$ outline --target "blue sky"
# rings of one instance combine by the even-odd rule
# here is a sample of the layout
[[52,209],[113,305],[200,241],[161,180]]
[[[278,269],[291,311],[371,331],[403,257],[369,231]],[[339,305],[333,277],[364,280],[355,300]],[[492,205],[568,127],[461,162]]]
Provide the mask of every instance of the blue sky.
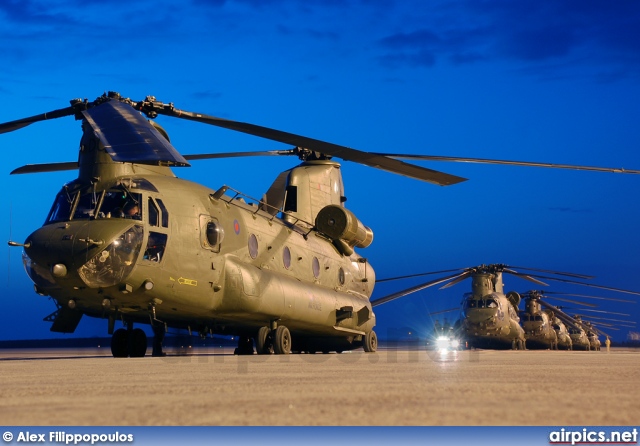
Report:
[[[514,2],[505,0],[379,1],[121,1],[7,1],[0,3],[0,123],[67,106],[76,97],[92,99],[111,89],[138,101],[150,94],[183,109],[267,126],[367,151],[510,159],[640,169],[640,100],[640,4],[634,1]],[[592,274],[595,283],[638,290],[640,176],[617,174],[454,163],[418,162],[423,166],[470,178],[467,182],[443,188],[344,161],[343,168],[348,207],[375,233],[373,245],[359,252],[373,264],[379,278],[488,263],[498,263]],[[41,225],[60,186],[75,177],[69,172],[9,177],[9,171],[24,164],[76,160],[80,123],[68,118],[35,124],[0,137],[5,160],[0,178],[5,192],[1,216],[5,238],[21,241]],[[40,320],[55,309],[52,303],[34,293],[21,265],[19,248],[12,248],[0,262],[4,271],[0,340],[49,337],[49,325]],[[200,161],[175,173],[216,189],[225,183],[252,196],[262,196],[278,173],[293,166],[291,157]],[[175,146],[182,154],[283,149],[284,145],[191,122],[162,117],[157,120],[168,131]],[[454,307],[470,286],[468,281],[444,291],[432,289],[376,308],[380,333],[406,325],[420,332],[431,326],[429,312]],[[76,335],[106,335],[106,321],[83,319]],[[632,320],[640,320],[640,305],[605,304],[600,309],[632,313]],[[374,299],[417,282],[406,281],[377,286]],[[534,284],[506,277],[507,288],[524,292]],[[547,289],[590,293],[588,289],[555,285]],[[612,335],[624,339],[627,328]]]

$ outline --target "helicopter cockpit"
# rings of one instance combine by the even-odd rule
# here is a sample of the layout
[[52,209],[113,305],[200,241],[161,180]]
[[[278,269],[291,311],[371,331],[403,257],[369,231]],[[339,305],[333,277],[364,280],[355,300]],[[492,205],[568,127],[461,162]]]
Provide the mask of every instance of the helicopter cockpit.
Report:
[[471,293],[465,293],[464,310],[471,309],[490,309],[499,308],[499,304],[491,295],[483,296],[484,297],[475,296]]
[[[65,185],[56,197],[42,229],[33,234],[31,255],[35,255],[34,260],[24,253],[23,262],[27,273],[40,290],[57,288],[57,280],[71,278],[69,268],[76,270],[79,277],[90,288],[108,287],[118,283],[131,273],[139,257],[142,261],[160,263],[167,245],[169,226],[169,214],[161,199],[147,196],[145,192],[159,192],[148,180],[127,178],[118,180],[103,190],[96,190],[94,185],[75,181]],[[54,223],[65,223],[64,230],[68,232],[56,241],[71,256],[49,260],[48,249],[51,231],[56,231]],[[80,267],[74,265],[80,258],[73,253],[86,252],[87,247],[100,249],[89,259],[83,259]],[[86,221],[96,222],[87,227]],[[142,244],[146,237],[146,246]]]

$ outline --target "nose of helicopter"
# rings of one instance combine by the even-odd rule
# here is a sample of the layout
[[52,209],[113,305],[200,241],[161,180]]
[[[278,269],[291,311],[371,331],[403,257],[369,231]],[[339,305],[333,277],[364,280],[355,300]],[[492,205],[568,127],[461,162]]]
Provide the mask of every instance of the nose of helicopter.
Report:
[[476,324],[486,323],[490,321],[494,321],[497,314],[498,310],[497,308],[485,308],[481,309],[468,309],[465,316],[467,321],[472,324]]
[[46,288],[65,284],[74,285],[78,282],[93,288],[111,286],[128,276],[134,266],[142,245],[143,231],[141,227],[128,220],[119,219],[75,221],[45,225],[32,233],[25,242],[25,252],[23,259],[27,272],[36,285]]

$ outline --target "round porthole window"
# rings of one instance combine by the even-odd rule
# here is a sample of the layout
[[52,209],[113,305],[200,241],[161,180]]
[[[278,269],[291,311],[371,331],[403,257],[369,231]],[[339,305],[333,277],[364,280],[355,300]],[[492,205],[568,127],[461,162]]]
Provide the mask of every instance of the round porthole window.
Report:
[[317,257],[313,257],[312,265],[313,273],[313,274],[316,279],[319,277],[320,273],[320,263]]
[[250,234],[248,242],[248,245],[249,253],[252,259],[256,258],[258,254],[258,242],[257,238],[254,234]]
[[291,264],[291,253],[289,248],[285,246],[283,250],[283,263],[285,268],[288,269],[290,268]]

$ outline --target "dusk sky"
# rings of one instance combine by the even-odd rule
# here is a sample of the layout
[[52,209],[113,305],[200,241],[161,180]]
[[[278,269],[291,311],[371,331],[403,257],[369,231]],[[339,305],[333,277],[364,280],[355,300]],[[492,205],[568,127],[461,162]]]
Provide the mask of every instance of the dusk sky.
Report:
[[[94,99],[110,89],[138,101],[150,94],[178,108],[274,128],[367,151],[503,159],[640,169],[640,3],[636,1],[555,1],[517,2],[505,0],[380,1],[288,0],[188,1],[6,0],[0,3],[0,123],[66,107],[72,98]],[[379,278],[496,263],[594,275],[593,283],[639,291],[640,215],[640,175],[459,163],[418,161],[419,165],[470,179],[454,186],[441,187],[349,162],[342,162],[348,208],[375,233],[372,246],[357,252],[369,259]],[[76,161],[81,124],[69,117],[35,124],[0,137],[4,162],[0,176],[4,192],[0,217],[5,238],[22,242],[43,223],[59,187],[75,178],[74,171],[9,177],[10,170],[29,163]],[[35,293],[22,265],[20,248],[8,248],[0,263],[3,310],[0,316],[0,339],[32,339],[53,336],[42,318],[55,310],[53,303]],[[278,173],[295,165],[291,156],[200,161],[174,171],[179,176],[216,189],[225,184],[252,196],[261,197]],[[181,154],[288,149],[282,144],[193,122],[161,117],[157,118]],[[393,328],[410,327],[422,335],[432,326],[429,313],[456,306],[471,284],[467,281],[445,290],[429,289],[375,308],[380,338]],[[84,318],[75,334],[63,337],[107,336],[107,320]],[[640,297],[554,283],[546,289],[638,300]],[[632,314],[624,319],[640,321],[640,305],[603,302],[598,309]],[[377,285],[374,299],[418,283],[419,279]],[[506,290],[526,291],[540,286],[506,275]],[[625,340],[629,327],[610,332],[617,340]]]

